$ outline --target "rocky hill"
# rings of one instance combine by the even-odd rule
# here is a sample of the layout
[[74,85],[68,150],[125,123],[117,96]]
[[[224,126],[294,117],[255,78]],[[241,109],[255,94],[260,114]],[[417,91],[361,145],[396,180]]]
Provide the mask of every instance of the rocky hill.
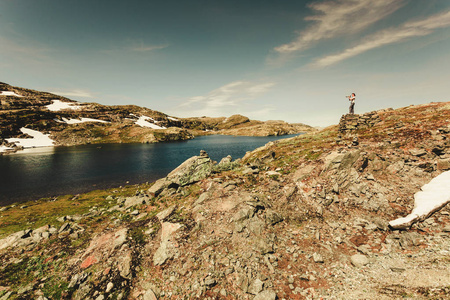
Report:
[[[340,124],[318,132],[270,143],[246,155],[242,160],[234,161],[228,156],[215,165],[204,151],[185,162],[167,176],[154,183],[41,200],[2,208],[0,215],[0,297],[7,299],[343,299],[450,299],[450,208],[446,206],[400,230],[390,227],[389,222],[410,213],[414,205],[414,195],[427,183],[450,170],[450,103],[432,103],[393,110],[389,109],[361,115],[343,115]],[[448,193],[448,185],[442,188]]]
[[[109,106],[93,103],[81,103],[56,95],[12,86],[0,82],[0,151],[15,151],[29,141],[9,140],[17,138],[38,139],[38,136],[46,135],[49,144],[66,146],[93,143],[129,143],[133,142],[146,143],[190,139],[197,135],[218,134],[247,135],[263,136],[272,135],[282,135],[313,131],[312,127],[302,124],[290,124],[280,121],[276,122],[272,121],[267,122],[255,121],[238,115],[227,118],[174,118],[163,113],[146,108],[131,105]],[[25,133],[24,128],[29,129]]]

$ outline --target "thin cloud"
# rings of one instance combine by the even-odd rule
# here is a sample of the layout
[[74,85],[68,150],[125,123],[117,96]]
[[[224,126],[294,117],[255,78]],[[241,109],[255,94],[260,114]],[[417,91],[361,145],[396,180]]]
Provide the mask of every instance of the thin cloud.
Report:
[[317,60],[313,65],[317,67],[323,67],[335,64],[341,61],[363,53],[372,49],[399,42],[415,37],[428,35],[433,33],[436,29],[450,27],[450,10],[448,12],[437,14],[420,21],[408,22],[399,27],[384,30],[369,36],[356,46],[347,49],[340,53],[324,57]]
[[168,44],[154,45],[146,45],[140,44],[142,45],[135,46],[130,48],[130,50],[138,52],[146,52],[163,49],[169,47],[169,45]]
[[322,40],[333,38],[343,35],[357,33],[399,9],[403,4],[403,0],[384,0],[370,1],[370,3],[366,0],[335,0],[337,1],[315,2],[307,5],[317,13],[304,19],[308,21],[314,21],[315,23],[307,29],[298,33],[298,36],[291,42],[274,48],[275,51],[281,54],[287,54],[304,50],[309,48],[316,43]]
[[183,110],[183,114],[189,113],[192,115],[204,115],[215,116],[224,115],[228,111],[231,113],[238,113],[243,102],[254,99],[268,92],[276,83],[268,82],[259,83],[244,81],[235,81],[213,90],[206,95],[202,96],[197,96],[189,98],[188,101],[180,106]]
[[72,97],[89,98],[94,98],[94,95],[90,92],[85,90],[80,89],[76,89],[72,90],[54,90],[49,93],[60,95],[68,97]]

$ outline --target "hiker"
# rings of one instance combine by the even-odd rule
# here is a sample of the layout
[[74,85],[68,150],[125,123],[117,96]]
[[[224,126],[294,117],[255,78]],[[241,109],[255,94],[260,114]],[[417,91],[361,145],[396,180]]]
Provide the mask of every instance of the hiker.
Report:
[[355,98],[356,94],[354,93],[353,92],[350,96],[346,96],[349,100],[350,101],[349,114],[354,114]]

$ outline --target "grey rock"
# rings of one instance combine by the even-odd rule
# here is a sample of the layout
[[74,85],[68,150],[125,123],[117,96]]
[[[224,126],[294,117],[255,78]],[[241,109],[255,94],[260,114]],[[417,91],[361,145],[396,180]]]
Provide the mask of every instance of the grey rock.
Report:
[[254,244],[255,244],[256,247],[261,253],[263,255],[274,252],[274,246],[272,242],[267,239],[263,237],[257,237]]
[[272,290],[266,290],[257,294],[253,299],[254,300],[275,300],[277,296],[276,297],[276,293]]
[[244,208],[240,210],[233,216],[233,220],[236,222],[242,221],[246,219],[251,218],[254,214],[255,210],[252,206],[252,208]]
[[283,221],[283,217],[276,212],[272,210],[268,210],[265,215],[265,219],[267,224],[270,225],[275,225],[275,224],[280,222]]
[[168,188],[171,184],[172,183],[165,178],[163,178],[158,180],[148,189],[148,192],[153,195],[158,196],[164,189]]
[[264,229],[265,223],[257,217],[256,216],[252,218],[248,224],[248,227],[250,231],[257,235],[260,235]]
[[199,197],[194,203],[194,206],[197,206],[202,204],[210,197],[210,193],[208,192],[204,192],[206,193],[202,193]]
[[89,275],[88,273],[83,272],[81,273],[80,273],[73,275],[69,283],[68,288],[75,288],[79,286],[83,283],[85,282]]
[[111,282],[108,282],[107,287],[105,291],[107,293],[109,293],[112,289],[114,286],[115,285]]
[[148,289],[144,294],[143,296],[143,300],[157,300],[157,298],[155,294],[152,289]]
[[103,294],[102,294],[98,296],[95,300],[104,300],[105,298]]
[[427,152],[423,149],[413,149],[409,150],[409,151],[411,155],[419,157],[427,154]]
[[209,287],[214,286],[216,284],[216,280],[215,279],[211,277],[207,277],[205,280],[205,285]]
[[156,216],[159,220],[161,222],[165,221],[166,219],[172,215],[176,208],[176,205],[173,205],[163,211],[157,214]]
[[318,253],[313,253],[313,257],[312,255],[314,262],[319,263],[324,263],[324,259],[323,259],[322,255],[321,255]]
[[213,161],[207,156],[195,156],[190,158],[184,162],[179,166],[171,172],[170,172],[166,178],[167,180],[180,186],[184,186],[201,180],[205,178],[212,173]]
[[120,272],[120,275],[124,278],[131,279],[131,270],[132,260],[131,253],[127,253],[119,262],[118,264],[118,268]]
[[71,228],[71,224],[67,222],[63,224],[60,228],[58,232],[58,233],[69,232],[70,234]]
[[9,299],[9,298],[12,294],[13,292],[12,291],[8,291],[7,293],[0,298],[0,300],[5,300]]
[[360,254],[356,254],[352,256],[351,257],[351,263],[356,267],[361,267],[367,265],[369,262],[368,258],[364,255]]
[[249,286],[248,291],[248,293],[255,295],[259,293],[263,290],[263,287],[264,283],[259,279],[254,279]]
[[132,196],[134,197],[130,197],[126,198],[126,199],[124,203],[125,208],[128,208],[137,205],[145,204],[146,202],[149,198],[144,196]]
[[183,225],[175,223],[163,222],[162,225],[162,230],[160,246],[156,251],[153,257],[153,261],[154,265],[161,265],[165,263],[169,259],[174,257],[179,253],[172,241],[173,235]]
[[219,161],[219,165],[224,164],[231,163],[232,159],[233,158],[229,155],[226,157],[222,158],[220,162]]

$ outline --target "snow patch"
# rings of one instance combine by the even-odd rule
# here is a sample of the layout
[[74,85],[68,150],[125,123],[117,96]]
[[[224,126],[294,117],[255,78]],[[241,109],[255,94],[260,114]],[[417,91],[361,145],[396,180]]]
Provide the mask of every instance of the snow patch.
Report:
[[25,148],[42,147],[44,147],[53,146],[54,142],[53,140],[49,138],[49,134],[44,134],[38,131],[26,128],[25,129],[24,127],[20,129],[22,133],[32,136],[32,138],[11,138],[6,140],[10,143],[14,143],[19,144]]
[[81,106],[75,105],[74,103],[68,102],[64,102],[60,100],[52,100],[52,104],[45,106],[51,111],[59,111],[65,109],[77,110],[81,109]]
[[0,94],[2,96],[9,96],[24,97],[20,95],[19,95],[14,92],[8,91],[1,91]]
[[0,145],[0,153],[4,152],[8,150],[11,150],[14,149],[6,146]]
[[176,121],[180,121],[178,119],[171,117],[166,117],[170,120]]
[[142,116],[134,123],[142,127],[148,127],[154,129],[165,129],[167,128],[163,127],[157,125],[153,123],[148,122],[147,120],[150,120],[154,122],[156,121],[150,117],[144,116]]
[[415,201],[414,209],[408,216],[394,220],[389,222],[389,225],[395,229],[404,229],[408,228],[417,221],[422,221],[429,217],[431,214],[440,209],[450,202],[450,171],[447,171],[432,179],[429,183],[424,185],[421,190],[414,195]]
[[71,124],[75,124],[87,122],[95,122],[106,123],[110,123],[107,121],[96,119],[90,118],[72,119],[68,119],[63,117],[62,120],[54,119],[56,121],[62,123]]

